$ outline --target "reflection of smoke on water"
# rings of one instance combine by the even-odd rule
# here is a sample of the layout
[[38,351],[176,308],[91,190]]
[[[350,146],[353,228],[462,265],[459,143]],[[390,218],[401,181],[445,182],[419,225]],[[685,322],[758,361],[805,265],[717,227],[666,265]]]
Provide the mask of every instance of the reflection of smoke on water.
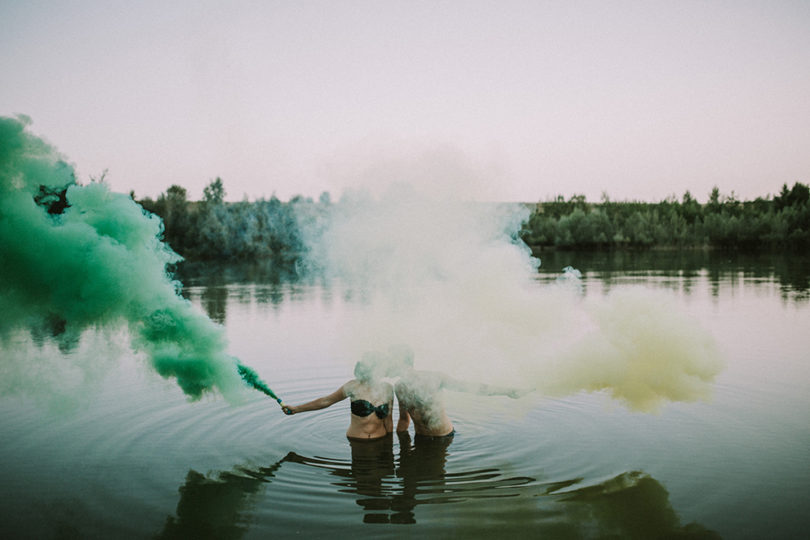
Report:
[[547,493],[552,494],[563,492],[559,500],[565,503],[568,516],[576,519],[580,528],[590,531],[587,537],[644,539],[661,538],[719,539],[720,535],[696,523],[681,525],[680,520],[669,501],[669,494],[659,482],[643,472],[635,471],[619,475],[600,484],[571,490],[564,484],[552,486]]
[[[399,457],[395,456],[387,438],[387,451],[377,452],[379,445],[362,442],[352,446],[352,461],[322,457],[307,457],[292,452],[270,467],[237,467],[232,471],[205,476],[192,470],[181,488],[175,516],[169,516],[162,531],[155,537],[161,539],[186,538],[242,538],[250,529],[252,523],[280,534],[329,530],[336,525],[329,517],[314,515],[291,532],[276,524],[258,523],[251,511],[269,507],[261,501],[276,489],[275,497],[283,500],[300,499],[307,496],[297,486],[302,474],[287,466],[293,464],[327,473],[338,497],[351,496],[363,512],[362,522],[368,524],[419,525],[424,534],[452,529],[452,533],[479,536],[486,531],[523,535],[530,531],[537,536],[576,538],[624,538],[637,539],[660,538],[717,539],[719,535],[697,523],[683,524],[670,503],[668,491],[657,480],[640,471],[627,472],[597,484],[581,487],[583,478],[545,483],[523,476],[509,476],[493,467],[454,472],[447,463],[449,441],[414,442],[407,436],[401,440]],[[420,516],[419,508],[442,504],[440,518],[433,512]],[[307,489],[314,489],[310,476]]]
[[176,511],[176,517],[169,516],[161,532],[154,537],[161,540],[194,538],[198,539],[213,538],[227,540],[235,540],[241,538],[248,530],[249,516],[245,513],[250,501],[271,478],[284,460],[273,465],[255,470],[239,468],[232,472],[221,472],[216,477],[206,476],[194,470],[189,471],[184,485],[179,488],[180,496]]

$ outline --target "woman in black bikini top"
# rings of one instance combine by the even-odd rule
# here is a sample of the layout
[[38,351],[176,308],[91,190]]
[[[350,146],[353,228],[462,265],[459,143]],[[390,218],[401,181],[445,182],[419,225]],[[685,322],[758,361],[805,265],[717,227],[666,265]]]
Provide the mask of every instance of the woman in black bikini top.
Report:
[[390,407],[388,403],[384,403],[378,406],[374,406],[368,401],[362,399],[351,401],[351,410],[352,414],[362,417],[366,417],[373,413],[380,419],[384,419],[389,415]]
[[394,393],[391,384],[381,381],[384,370],[372,355],[364,355],[364,358],[355,365],[355,379],[347,382],[331,394],[297,406],[285,406],[283,410],[288,415],[323,409],[350,397],[350,425],[346,434],[350,439],[375,439],[387,436],[393,432],[392,410]]

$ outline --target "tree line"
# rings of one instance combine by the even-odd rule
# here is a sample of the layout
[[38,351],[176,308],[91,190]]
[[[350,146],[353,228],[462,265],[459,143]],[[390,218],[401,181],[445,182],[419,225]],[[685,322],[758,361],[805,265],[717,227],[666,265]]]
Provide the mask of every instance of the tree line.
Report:
[[537,204],[521,233],[523,240],[530,246],[536,248],[553,247],[567,249],[671,247],[676,248],[712,248],[753,251],[767,249],[807,249],[810,245],[810,187],[797,182],[791,189],[785,184],[779,194],[773,197],[759,197],[752,201],[740,201],[734,194],[722,195],[717,187],[713,189],[706,204],[701,204],[687,191],[680,200],[671,197],[657,203],[631,202],[613,202],[605,195],[600,203],[588,203],[581,194],[566,200],[559,196],[554,200]]
[[[304,248],[301,223],[303,217],[314,212],[316,204],[310,199],[296,197],[285,203],[274,197],[250,202],[246,200],[234,203],[224,202],[226,192],[221,178],[217,178],[204,189],[202,201],[188,201],[186,189],[178,185],[171,186],[155,200],[145,198],[137,201],[146,211],[156,214],[164,221],[164,240],[178,253],[187,259],[206,260],[275,259],[280,262],[294,262]],[[320,205],[329,204],[328,195],[322,195]]]
[[[687,191],[680,200],[670,197],[657,203],[629,201],[613,202],[605,194],[599,203],[588,202],[584,195],[575,195],[566,200],[561,195],[552,200],[529,205],[531,212],[520,233],[522,240],[533,249],[641,249],[657,247],[672,248],[713,248],[731,250],[758,251],[769,249],[798,250],[810,248],[810,187],[797,181],[791,189],[785,184],[777,196],[759,197],[752,201],[741,201],[734,194],[724,195],[715,186],[706,204],[701,204]],[[305,248],[303,232],[328,211],[331,204],[329,193],[323,193],[318,200],[298,196],[285,203],[274,197],[254,201],[224,202],[225,190],[221,178],[216,178],[204,189],[202,201],[188,201],[186,188],[174,184],[156,199],[145,198],[138,201],[144,209],[161,217],[164,224],[164,239],[176,251],[187,259],[204,260],[274,259],[289,263],[294,262]]]

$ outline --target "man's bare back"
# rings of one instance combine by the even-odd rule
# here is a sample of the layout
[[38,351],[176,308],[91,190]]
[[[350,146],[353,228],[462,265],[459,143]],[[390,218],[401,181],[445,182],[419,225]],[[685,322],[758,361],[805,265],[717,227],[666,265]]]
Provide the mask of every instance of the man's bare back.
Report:
[[445,436],[453,433],[454,429],[452,423],[446,413],[442,393],[442,389],[445,378],[441,373],[410,370],[400,378],[395,387],[395,391],[399,405],[399,419],[397,425],[397,431],[407,431],[409,424],[409,420],[413,420],[414,430],[417,435],[432,436]]

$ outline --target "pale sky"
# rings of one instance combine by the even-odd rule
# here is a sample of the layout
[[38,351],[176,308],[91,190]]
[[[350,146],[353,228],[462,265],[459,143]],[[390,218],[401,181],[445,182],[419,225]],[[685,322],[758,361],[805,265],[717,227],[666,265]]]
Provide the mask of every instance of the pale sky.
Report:
[[0,0],[0,116],[26,114],[33,120],[31,129],[65,153],[83,180],[104,172],[113,190],[155,197],[175,182],[187,188],[191,199],[200,199],[204,185],[221,176],[230,200],[276,196],[285,201],[295,194],[316,197],[325,190],[335,197],[345,188],[404,180],[452,186],[480,199],[535,201],[578,192],[597,202],[604,191],[613,199],[657,200],[689,190],[702,201],[715,185],[744,199],[778,192],[783,183],[810,182],[810,1],[472,1],[95,1]]

